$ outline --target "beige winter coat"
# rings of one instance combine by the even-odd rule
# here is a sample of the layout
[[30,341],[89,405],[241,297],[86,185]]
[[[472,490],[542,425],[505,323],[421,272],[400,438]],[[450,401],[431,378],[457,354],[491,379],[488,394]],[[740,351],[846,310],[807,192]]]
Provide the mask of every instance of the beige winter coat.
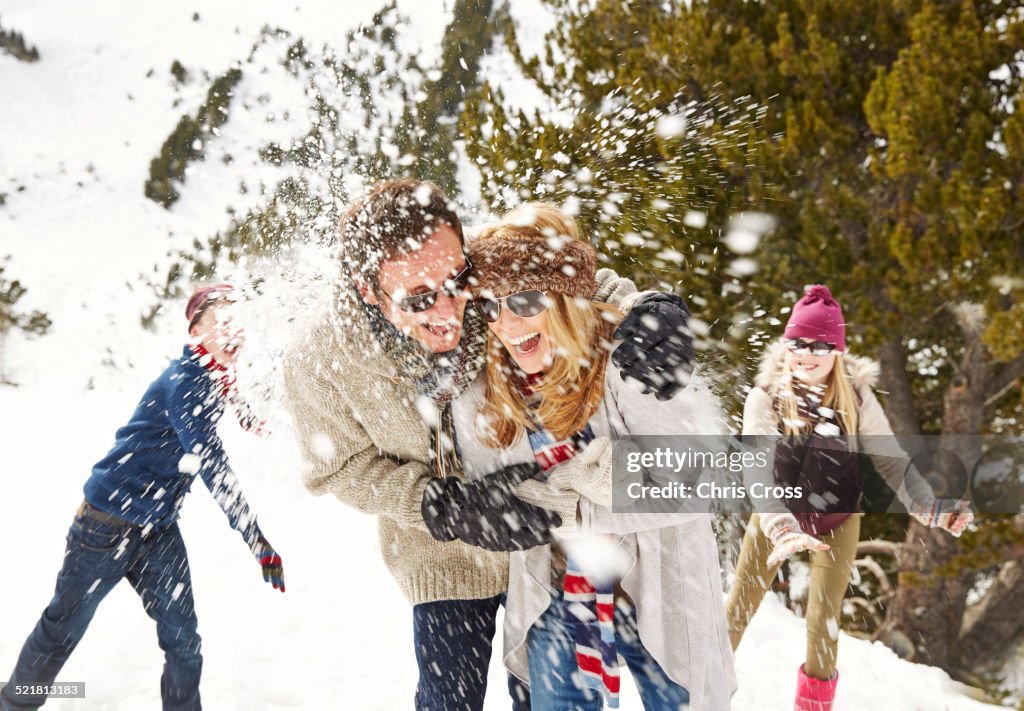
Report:
[[[718,552],[708,513],[617,514],[584,498],[579,499],[584,532],[618,534],[617,545],[631,561],[620,587],[636,604],[639,634],[644,646],[670,678],[690,691],[692,711],[717,711],[729,708],[729,701],[736,688],[731,648],[726,628]],[[635,435],[666,435],[721,434],[726,430],[723,413],[714,397],[697,376],[691,385],[670,401],[660,402],[623,382],[613,367],[608,369],[602,403],[589,423],[595,436],[615,439]],[[526,635],[551,603],[553,591],[550,582],[552,557],[550,545],[511,554],[511,568],[504,629],[504,663],[513,674],[530,684]],[[475,435],[475,419],[483,397],[482,383],[477,383],[452,406],[466,474],[471,478],[507,463],[535,461],[526,436],[508,450],[489,449]]]
[[[345,293],[333,289],[322,297],[310,318],[298,327],[296,341],[285,356],[284,377],[287,401],[304,461],[302,475],[306,487],[315,495],[330,493],[360,511],[378,516],[379,542],[384,561],[412,605],[441,600],[489,598],[506,591],[509,554],[489,551],[460,542],[438,542],[428,533],[421,515],[422,493],[433,472],[430,462],[430,430],[423,417],[438,417],[436,407],[426,398],[419,399],[412,383],[398,374],[393,363],[382,353],[363,310]],[[632,283],[606,269],[598,271],[598,297],[627,309],[638,295]]]
[[[905,507],[909,510],[913,501],[928,501],[932,496],[931,488],[915,468],[909,466],[909,457],[898,444],[887,418],[873,390],[879,376],[879,365],[867,357],[844,354],[843,359],[847,372],[860,401],[858,442],[859,450],[870,455],[877,470]],[[754,387],[746,398],[743,417],[743,435],[773,436],[781,434],[781,423],[772,403],[778,394],[785,361],[786,345],[779,341],[768,347],[760,364]],[[770,470],[751,469],[746,472],[748,485],[752,477],[771,484],[772,476]],[[777,501],[773,508],[764,502],[758,507],[759,511],[785,511]]]

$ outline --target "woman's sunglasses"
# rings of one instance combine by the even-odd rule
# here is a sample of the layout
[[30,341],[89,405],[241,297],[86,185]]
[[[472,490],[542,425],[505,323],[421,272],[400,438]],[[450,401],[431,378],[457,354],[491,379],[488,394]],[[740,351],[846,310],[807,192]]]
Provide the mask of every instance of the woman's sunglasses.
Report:
[[468,291],[472,266],[467,258],[465,267],[457,274],[448,278],[438,290],[411,295],[396,299],[389,294],[384,293],[390,299],[395,302],[399,309],[408,313],[418,313],[426,311],[434,307],[440,294],[444,294],[451,298],[457,298]]
[[831,354],[836,348],[835,344],[819,340],[811,341],[805,341],[798,339],[785,339],[786,346],[792,353],[803,355],[809,354],[818,356]]
[[550,301],[544,292],[536,290],[525,290],[500,298],[477,297],[473,302],[475,308],[488,323],[498,322],[503,302],[511,313],[524,318],[535,316],[546,310],[550,305]]

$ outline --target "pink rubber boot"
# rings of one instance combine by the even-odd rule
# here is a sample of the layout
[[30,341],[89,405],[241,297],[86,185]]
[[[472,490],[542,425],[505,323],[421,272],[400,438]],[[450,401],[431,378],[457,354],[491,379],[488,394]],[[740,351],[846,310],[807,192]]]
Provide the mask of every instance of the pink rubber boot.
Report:
[[806,676],[802,664],[798,672],[798,678],[794,711],[831,711],[836,687],[838,680],[838,672],[829,680],[825,681]]

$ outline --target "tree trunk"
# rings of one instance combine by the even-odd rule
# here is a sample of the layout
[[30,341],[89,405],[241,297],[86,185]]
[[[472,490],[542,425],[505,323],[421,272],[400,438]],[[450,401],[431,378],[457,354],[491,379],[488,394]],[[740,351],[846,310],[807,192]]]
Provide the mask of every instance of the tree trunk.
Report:
[[921,430],[919,420],[906,370],[907,356],[906,351],[900,338],[893,338],[883,343],[877,351],[881,372],[881,387],[886,391],[885,410],[893,430],[898,435],[919,435]]
[[[962,664],[958,637],[964,615],[971,577],[958,574],[944,576],[940,569],[944,563],[948,563],[959,550],[958,540],[941,530],[928,529],[912,519],[901,553],[896,593],[887,610],[886,620],[880,638],[888,643],[899,638],[905,638],[912,646],[910,656],[913,661],[937,666],[954,675]],[[908,651],[898,644],[889,644],[907,656]]]
[[993,584],[982,600],[968,610],[960,637],[960,646],[963,663],[970,667],[982,666],[985,661],[1005,655],[1024,636],[1024,564],[1019,561],[1010,561],[1001,567]]
[[[912,518],[899,562],[898,589],[888,609],[881,639],[893,641],[906,652],[906,643],[910,642],[914,661],[935,665],[954,675],[962,675],[962,658],[959,638],[967,605],[967,595],[976,577],[952,564],[954,557],[962,551],[960,541],[941,529],[927,529]],[[978,320],[972,320],[973,311],[965,308],[955,312],[965,338],[965,348],[956,374],[951,380],[944,394],[941,448],[958,456],[938,459],[935,464],[946,491],[935,492],[937,496],[960,497],[967,484],[963,467],[958,461],[976,462],[974,449],[980,446],[980,435],[984,430],[985,395],[989,385],[991,364],[978,338]]]

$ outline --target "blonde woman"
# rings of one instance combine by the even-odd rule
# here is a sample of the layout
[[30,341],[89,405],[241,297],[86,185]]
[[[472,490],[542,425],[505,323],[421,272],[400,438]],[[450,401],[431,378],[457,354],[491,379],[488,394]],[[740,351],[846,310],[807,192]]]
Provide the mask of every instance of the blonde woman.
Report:
[[[799,711],[830,711],[838,678],[836,663],[841,605],[852,571],[860,529],[858,508],[863,485],[849,441],[854,436],[883,436],[895,448],[891,427],[872,389],[879,373],[874,361],[846,353],[843,312],[827,287],[817,284],[808,289],[792,310],[782,341],[767,349],[755,383],[744,404],[743,435],[787,436],[778,444],[774,461],[774,483],[799,486],[810,493],[774,511],[750,516],[727,605],[731,643],[735,649],[784,559],[798,551],[811,551],[811,575],[806,614],[806,658],[799,670],[795,707]],[[936,500],[928,484],[913,468],[908,471],[902,450],[894,456],[874,458],[875,466],[915,517],[927,525],[939,526],[958,537],[973,516],[944,501]],[[809,436],[815,438],[814,450],[803,448]]]
[[613,579],[581,563],[558,542],[512,553],[505,628],[505,662],[511,672],[529,684],[533,711],[599,708],[617,705],[619,656],[631,670],[646,710],[727,709],[736,685],[723,615],[718,555],[708,513],[613,514],[611,510],[611,439],[633,435],[695,434],[704,431],[724,432],[723,410],[697,376],[671,401],[652,401],[606,366],[621,312],[590,300],[595,290],[595,256],[593,247],[579,239],[574,220],[549,205],[532,205],[485,229],[468,248],[477,281],[474,304],[490,327],[485,377],[452,405],[456,434],[466,475],[486,473],[499,464],[537,463],[547,481],[530,480],[520,485],[519,495],[559,513],[564,528],[574,528],[608,538],[609,556],[622,555],[625,564]]

